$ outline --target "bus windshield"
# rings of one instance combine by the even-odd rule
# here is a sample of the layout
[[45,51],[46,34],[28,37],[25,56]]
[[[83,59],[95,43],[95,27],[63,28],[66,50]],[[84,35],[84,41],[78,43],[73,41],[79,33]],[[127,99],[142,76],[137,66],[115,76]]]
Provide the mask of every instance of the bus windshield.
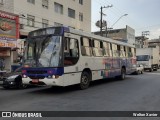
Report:
[[29,65],[29,67],[57,67],[61,66],[62,63],[61,58],[62,58],[61,51],[61,41],[62,41],[60,36],[56,36],[48,35],[48,36],[32,38],[28,38],[28,43],[27,47],[25,51],[25,54],[24,65]]
[[149,55],[138,55],[140,56],[135,56],[137,57],[137,61],[149,61]]

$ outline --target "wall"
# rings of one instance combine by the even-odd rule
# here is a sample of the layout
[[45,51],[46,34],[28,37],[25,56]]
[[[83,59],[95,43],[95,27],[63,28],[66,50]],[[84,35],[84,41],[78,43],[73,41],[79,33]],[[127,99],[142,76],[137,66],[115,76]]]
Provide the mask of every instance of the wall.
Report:
[[13,12],[13,7],[14,1],[12,0],[3,0],[3,4],[0,5],[0,10],[8,12],[11,12],[9,13]]
[[[24,19],[20,19],[20,22],[24,24],[26,24],[25,25],[24,29],[21,29],[22,32],[28,32],[42,27],[42,18],[45,19],[49,20],[49,25],[53,26],[54,24],[54,22],[60,23],[66,26],[69,26],[74,27],[77,29],[83,30],[89,32],[91,32],[91,0],[83,0],[83,5],[79,4],[79,0],[49,0],[49,5],[48,9],[43,8],[42,5],[42,1],[38,0],[35,0],[35,5],[27,2],[27,0],[26,1],[18,0],[14,0],[14,13],[21,15],[23,15],[22,14],[26,16]],[[35,26],[36,26],[35,28],[27,26],[27,19],[26,21],[27,14],[29,14],[35,16],[35,21],[37,21]],[[54,8],[54,2],[56,2],[63,5],[63,14],[61,14],[55,13]],[[75,19],[68,17],[68,8],[74,9],[76,12],[76,17]],[[83,22],[79,21],[79,12],[82,12],[84,17]]]

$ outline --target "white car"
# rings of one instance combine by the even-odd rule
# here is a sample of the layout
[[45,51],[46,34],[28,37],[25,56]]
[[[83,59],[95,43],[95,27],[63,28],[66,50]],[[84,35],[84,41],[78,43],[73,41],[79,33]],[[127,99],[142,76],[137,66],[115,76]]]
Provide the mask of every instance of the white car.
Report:
[[141,64],[137,64],[136,67],[136,71],[134,73],[138,75],[139,74],[143,74],[144,70],[144,66]]

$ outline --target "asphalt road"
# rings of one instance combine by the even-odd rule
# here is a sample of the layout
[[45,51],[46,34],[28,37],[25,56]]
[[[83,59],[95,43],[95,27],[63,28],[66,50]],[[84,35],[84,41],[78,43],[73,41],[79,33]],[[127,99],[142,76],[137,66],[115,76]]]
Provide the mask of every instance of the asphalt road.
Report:
[[[160,69],[159,71],[155,71],[151,73],[147,72],[141,75],[129,75],[124,81],[119,81],[114,79],[110,80],[104,80],[93,82],[89,89],[83,90],[79,90],[74,86],[64,88],[58,87],[51,88],[47,87],[32,87],[27,89],[19,90],[14,89],[6,90],[0,87],[0,111],[160,111],[160,93],[159,95],[160,87]],[[126,117],[122,120],[128,120]],[[145,119],[137,119],[140,120],[147,120]],[[154,120],[153,118],[148,120]],[[114,119],[113,117],[109,119]],[[131,120],[133,119],[128,119]]]

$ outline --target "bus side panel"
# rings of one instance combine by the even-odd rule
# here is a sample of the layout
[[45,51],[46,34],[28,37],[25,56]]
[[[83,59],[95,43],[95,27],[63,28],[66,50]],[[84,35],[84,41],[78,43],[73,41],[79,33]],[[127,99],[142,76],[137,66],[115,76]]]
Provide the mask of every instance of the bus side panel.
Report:
[[135,70],[136,69],[132,66],[136,64],[136,59],[134,58],[129,58],[125,61],[127,61],[126,74],[130,74],[134,72]]
[[72,85],[81,83],[80,82],[81,74],[81,72],[77,72],[79,73],[71,73],[65,74],[63,75],[64,81],[63,80],[64,86]]
[[121,74],[121,59],[119,58],[114,58],[113,61],[113,65],[114,73],[113,77],[118,76]]

